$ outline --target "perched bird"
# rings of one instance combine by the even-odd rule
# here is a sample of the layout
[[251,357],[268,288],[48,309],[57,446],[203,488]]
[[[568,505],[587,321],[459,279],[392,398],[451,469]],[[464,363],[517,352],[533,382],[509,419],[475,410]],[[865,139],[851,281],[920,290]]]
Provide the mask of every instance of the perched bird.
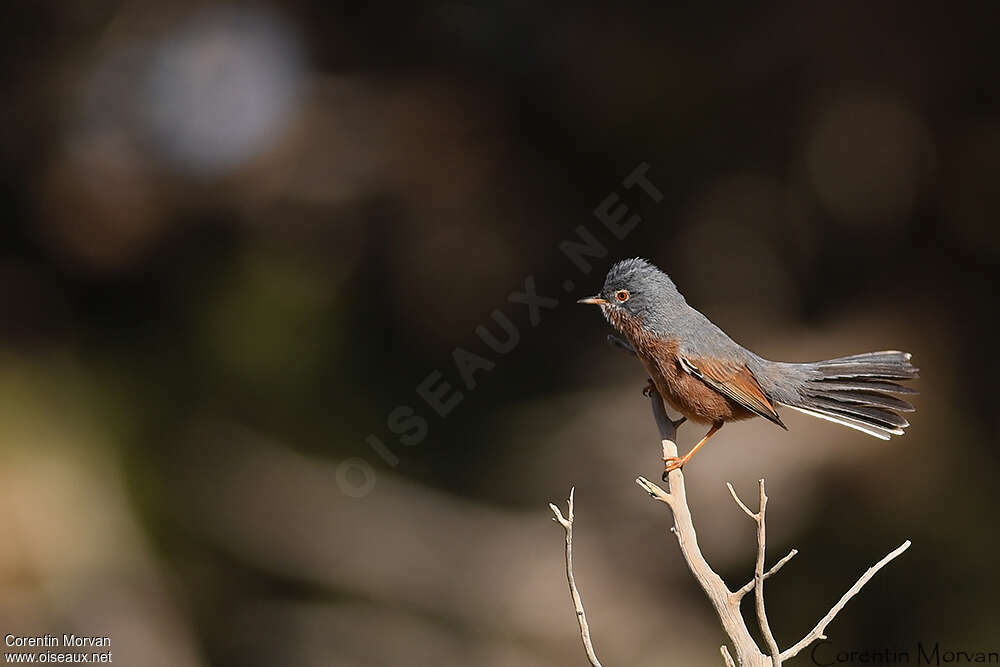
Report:
[[918,377],[918,370],[910,364],[911,354],[899,351],[873,352],[809,363],[786,363],[766,360],[739,345],[686,301],[665,273],[644,259],[621,260],[610,269],[600,293],[577,302],[599,305],[609,323],[628,340],[628,346],[647,369],[651,384],[670,406],[692,421],[710,425],[710,430],[685,456],[666,459],[664,475],[686,463],[727,422],[760,416],[787,430],[778,413],[779,404],[887,440],[892,435],[902,435],[909,422],[897,413],[914,411],[913,405],[891,394],[912,394],[917,392],[896,382]]

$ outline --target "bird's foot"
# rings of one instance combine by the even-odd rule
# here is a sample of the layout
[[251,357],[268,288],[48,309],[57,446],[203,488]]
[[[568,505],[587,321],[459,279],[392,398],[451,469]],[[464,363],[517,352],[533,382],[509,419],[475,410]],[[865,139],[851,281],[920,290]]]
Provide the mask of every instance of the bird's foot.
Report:
[[669,473],[675,470],[682,468],[687,461],[686,457],[669,457],[664,459],[665,468],[662,477],[663,481],[667,481]]

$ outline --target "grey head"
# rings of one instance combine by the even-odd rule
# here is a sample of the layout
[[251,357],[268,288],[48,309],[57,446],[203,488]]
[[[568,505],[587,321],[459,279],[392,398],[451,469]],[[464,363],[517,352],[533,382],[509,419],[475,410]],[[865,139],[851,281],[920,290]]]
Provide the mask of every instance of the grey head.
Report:
[[699,311],[689,306],[670,278],[652,263],[640,258],[619,261],[609,270],[601,293],[578,302],[600,305],[604,315],[612,326],[628,337],[637,327],[661,339],[678,341],[682,352],[694,355],[704,355],[724,359],[744,360],[748,363],[755,363],[760,359],[748,351],[743,349]]
[[602,290],[596,295],[578,302],[600,305],[607,319],[618,328],[617,323],[624,319],[640,323],[643,328],[666,333],[679,318],[683,318],[690,309],[670,278],[656,266],[640,257],[621,261],[612,266],[607,275]]

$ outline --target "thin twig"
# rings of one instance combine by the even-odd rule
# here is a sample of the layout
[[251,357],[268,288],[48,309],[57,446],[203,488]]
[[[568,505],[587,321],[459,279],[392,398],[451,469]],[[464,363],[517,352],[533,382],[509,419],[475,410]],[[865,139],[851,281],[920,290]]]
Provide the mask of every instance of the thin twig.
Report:
[[726,645],[722,645],[720,648],[720,651],[725,662],[728,667],[736,667],[735,663]]
[[554,503],[549,505],[554,515],[554,519],[562,526],[565,532],[565,557],[567,578],[586,654],[592,667],[602,667],[596,655],[591,639],[590,632],[581,597],[576,584],[573,566],[572,551],[572,537],[573,523],[575,518],[574,511],[574,503],[575,487],[572,487],[568,499],[568,514],[565,518],[558,507]]
[[755,585],[755,596],[756,610],[760,629],[767,645],[769,653],[776,665],[780,665],[780,652],[767,618],[764,600],[764,569],[766,545],[766,521],[765,517],[768,498],[765,492],[764,479],[759,479],[759,509],[756,517],[758,546],[754,577]]
[[[764,580],[766,580],[775,574],[789,561],[798,553],[798,549],[791,549],[789,553],[781,559],[764,574]],[[751,579],[747,584],[733,593],[734,599],[741,600],[747,594],[754,590],[755,586],[755,579]]]
[[727,482],[726,485],[734,500],[737,504],[749,517],[755,521],[757,520],[757,514],[750,510],[748,506],[739,498],[731,482]]
[[906,541],[865,572],[861,577],[841,598],[810,632],[794,645],[780,654],[779,659],[783,661],[792,658],[816,640],[826,638],[824,633],[827,626],[842,609],[850,599],[856,595],[861,589],[877,572],[894,559],[900,555],[911,546],[911,540]]

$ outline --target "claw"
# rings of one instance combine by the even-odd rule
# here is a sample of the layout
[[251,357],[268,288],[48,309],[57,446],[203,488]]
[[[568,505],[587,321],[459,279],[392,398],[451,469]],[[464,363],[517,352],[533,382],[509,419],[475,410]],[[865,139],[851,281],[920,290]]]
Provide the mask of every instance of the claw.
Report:
[[704,444],[717,432],[721,429],[724,423],[720,421],[715,423],[706,435],[686,454],[682,457],[668,457],[664,459],[665,469],[662,479],[666,480],[668,473],[672,471],[683,467]]
[[665,469],[662,476],[663,481],[667,481],[669,473],[682,467],[686,461],[684,458],[674,457],[669,457],[664,459]]
[[643,388],[642,392],[643,396],[647,397],[647,398],[651,396],[653,391],[655,390],[655,386],[652,379],[648,377],[646,386]]

